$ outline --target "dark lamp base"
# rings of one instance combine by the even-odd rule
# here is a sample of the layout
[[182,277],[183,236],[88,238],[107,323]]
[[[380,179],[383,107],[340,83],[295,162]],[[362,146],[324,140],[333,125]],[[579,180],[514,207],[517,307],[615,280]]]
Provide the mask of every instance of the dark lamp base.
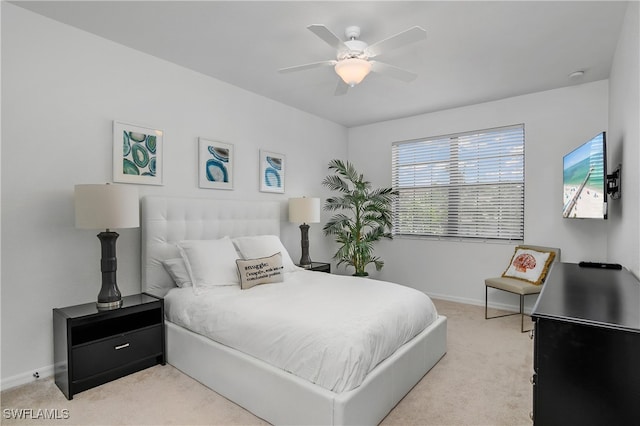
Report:
[[118,288],[116,280],[117,263],[116,254],[116,241],[119,235],[115,232],[106,231],[97,235],[101,243],[101,262],[102,284],[100,291],[98,295],[96,305],[99,310],[119,309],[122,305],[122,301],[121,294]]
[[99,311],[103,311],[107,310],[118,309],[122,307],[122,299],[119,300],[111,302],[96,302],[96,306]]
[[309,225],[304,223],[300,225],[301,235],[301,244],[302,254],[301,258],[299,262],[299,266],[303,268],[311,268],[312,262],[309,253],[309,241],[308,237]]

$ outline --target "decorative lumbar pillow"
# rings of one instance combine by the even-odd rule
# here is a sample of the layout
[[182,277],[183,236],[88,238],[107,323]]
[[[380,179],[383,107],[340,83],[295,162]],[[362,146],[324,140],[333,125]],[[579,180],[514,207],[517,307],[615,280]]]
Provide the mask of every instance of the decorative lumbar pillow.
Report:
[[178,247],[192,283],[195,290],[202,288],[214,286],[235,285],[239,284],[238,276],[235,263],[237,254],[230,238],[226,237],[216,240],[187,240],[178,242]]
[[282,253],[282,264],[284,272],[291,272],[299,269],[293,262],[285,247],[283,245],[278,236],[272,235],[261,235],[257,236],[238,237],[233,239],[233,243],[236,247],[244,259],[254,259],[271,256],[274,253]]
[[508,268],[502,275],[502,277],[514,278],[529,282],[535,285],[540,285],[544,280],[549,268],[555,257],[555,252],[551,251],[544,251],[527,248],[516,247],[515,251]]
[[169,274],[177,286],[181,288],[184,287],[188,287],[192,285],[191,279],[186,268],[183,258],[175,258],[173,259],[166,259],[161,262],[166,270]]
[[245,290],[260,284],[283,282],[283,274],[282,253],[277,253],[272,256],[254,259],[245,260],[241,259],[236,259],[237,268],[241,283],[241,288]]

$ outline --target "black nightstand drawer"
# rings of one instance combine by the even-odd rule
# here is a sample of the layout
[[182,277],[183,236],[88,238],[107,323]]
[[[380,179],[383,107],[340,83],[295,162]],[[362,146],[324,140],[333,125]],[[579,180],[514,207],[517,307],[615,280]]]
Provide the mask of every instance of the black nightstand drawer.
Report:
[[133,332],[96,342],[79,346],[72,349],[72,361],[73,365],[72,380],[80,380],[141,359],[163,354],[162,341],[162,326],[155,326],[146,329]]

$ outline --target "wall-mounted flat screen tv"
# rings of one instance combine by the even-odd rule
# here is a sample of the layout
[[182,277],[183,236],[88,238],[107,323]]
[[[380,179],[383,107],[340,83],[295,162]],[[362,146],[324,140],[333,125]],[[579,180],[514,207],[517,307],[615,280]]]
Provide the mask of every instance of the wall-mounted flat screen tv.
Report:
[[606,132],[602,132],[563,157],[563,218],[590,218],[607,219],[606,162]]

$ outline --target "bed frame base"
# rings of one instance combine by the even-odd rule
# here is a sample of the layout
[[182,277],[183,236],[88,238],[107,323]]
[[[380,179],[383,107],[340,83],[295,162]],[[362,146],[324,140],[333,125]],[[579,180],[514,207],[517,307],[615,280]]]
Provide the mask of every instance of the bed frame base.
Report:
[[[168,362],[191,377],[272,424],[357,425],[377,425],[446,352],[446,318],[440,316],[435,322],[371,371],[359,387],[347,392],[336,394],[238,351],[223,345],[166,321],[166,338]],[[280,235],[281,213],[287,209],[282,201],[256,201],[179,197],[145,196],[141,202],[142,236],[142,291],[162,297],[176,285],[162,265],[162,260],[180,257],[175,243],[187,239],[211,239],[251,235]]]
[[234,349],[225,346],[169,322],[166,323],[167,361],[186,374],[268,422],[279,425],[373,425],[378,424],[428,371],[439,361],[446,351],[446,317],[440,316],[434,323],[376,367],[359,387],[347,392],[336,394]]

